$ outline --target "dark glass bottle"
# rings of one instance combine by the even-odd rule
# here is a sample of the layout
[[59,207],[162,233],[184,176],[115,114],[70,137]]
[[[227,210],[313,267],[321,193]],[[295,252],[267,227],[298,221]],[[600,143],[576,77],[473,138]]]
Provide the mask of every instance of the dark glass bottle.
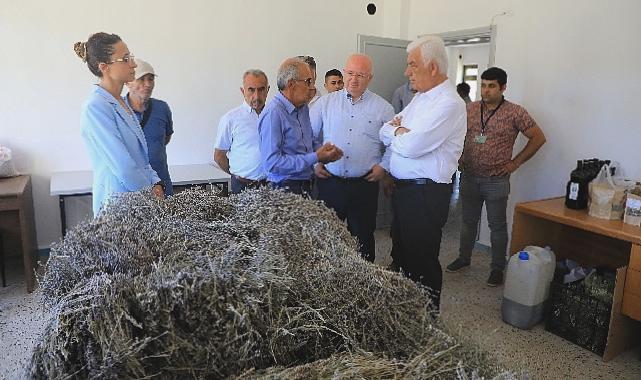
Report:
[[566,190],[565,203],[566,207],[573,209],[583,209],[587,208],[588,202],[588,184],[593,177],[592,174],[594,171],[595,163],[591,160],[578,160],[576,169],[571,172],[570,179],[566,186]]

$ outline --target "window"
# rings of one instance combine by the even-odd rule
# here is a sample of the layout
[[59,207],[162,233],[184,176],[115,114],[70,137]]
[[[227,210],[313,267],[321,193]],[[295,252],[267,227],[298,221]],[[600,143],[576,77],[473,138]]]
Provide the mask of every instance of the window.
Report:
[[463,65],[463,71],[462,82],[467,83],[470,87],[470,99],[475,102],[476,98],[478,83],[478,65],[474,64],[475,65]]

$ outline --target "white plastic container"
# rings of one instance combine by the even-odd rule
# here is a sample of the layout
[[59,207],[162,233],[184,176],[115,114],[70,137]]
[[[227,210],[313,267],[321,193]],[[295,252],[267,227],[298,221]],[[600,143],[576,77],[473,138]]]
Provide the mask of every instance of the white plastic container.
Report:
[[527,251],[529,255],[536,255],[542,261],[545,268],[545,282],[546,286],[545,291],[545,297],[546,301],[549,296],[550,285],[554,278],[554,274],[556,267],[556,260],[555,255],[552,250],[548,247],[543,248],[536,246],[527,246],[522,250]]
[[529,329],[539,323],[543,318],[545,302],[549,293],[550,284],[553,278],[556,263],[554,255],[551,250],[538,247],[526,247],[526,249],[511,257],[509,261],[506,276],[502,306],[502,318],[506,323],[522,329]]

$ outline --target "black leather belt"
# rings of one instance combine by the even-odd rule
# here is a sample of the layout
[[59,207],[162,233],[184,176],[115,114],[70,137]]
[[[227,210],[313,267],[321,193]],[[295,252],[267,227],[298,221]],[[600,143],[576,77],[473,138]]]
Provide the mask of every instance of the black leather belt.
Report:
[[252,180],[241,177],[234,175],[235,179],[240,183],[247,186],[263,186],[267,184],[267,182],[265,179],[261,180]]
[[370,170],[362,176],[358,177],[345,177],[337,176],[332,174],[328,179],[335,179],[344,182],[356,182],[365,180],[366,182],[366,177],[373,172]]
[[328,179],[339,180],[337,181],[344,182],[359,182],[366,181],[365,177],[346,177],[332,176],[326,179]]
[[432,184],[436,184],[436,182],[431,179],[427,178],[405,179],[396,179],[395,177],[394,181],[396,185],[421,185]]
[[272,181],[273,186],[279,187],[292,186],[311,187],[311,180],[285,180],[277,183],[273,182]]

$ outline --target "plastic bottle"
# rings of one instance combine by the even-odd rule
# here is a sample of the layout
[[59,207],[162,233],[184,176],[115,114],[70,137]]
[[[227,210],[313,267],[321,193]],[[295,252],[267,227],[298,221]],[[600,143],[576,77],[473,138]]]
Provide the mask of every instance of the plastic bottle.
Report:
[[510,258],[506,276],[502,306],[502,318],[504,322],[522,329],[530,329],[543,319],[545,304],[549,290],[551,278],[550,273],[554,274],[549,261],[553,256],[532,250],[530,252],[523,250]]

